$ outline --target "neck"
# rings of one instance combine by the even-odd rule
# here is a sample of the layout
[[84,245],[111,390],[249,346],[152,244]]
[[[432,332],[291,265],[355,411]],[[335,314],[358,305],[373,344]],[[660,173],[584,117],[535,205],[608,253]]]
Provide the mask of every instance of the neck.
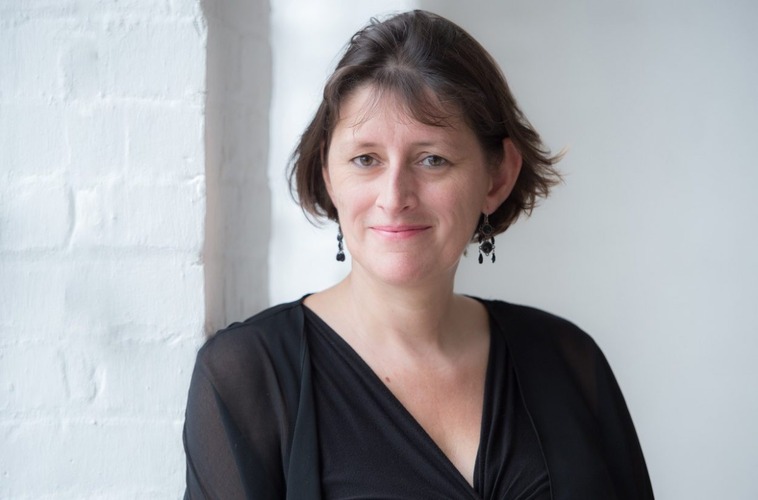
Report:
[[457,314],[460,302],[453,293],[454,277],[454,269],[449,275],[411,286],[394,286],[379,282],[373,279],[359,267],[354,267],[349,276],[338,286],[347,306],[347,310],[355,329],[354,333],[368,341],[399,347],[419,352],[431,349],[446,351],[454,347],[456,343],[455,333],[460,331],[455,320],[463,315]]

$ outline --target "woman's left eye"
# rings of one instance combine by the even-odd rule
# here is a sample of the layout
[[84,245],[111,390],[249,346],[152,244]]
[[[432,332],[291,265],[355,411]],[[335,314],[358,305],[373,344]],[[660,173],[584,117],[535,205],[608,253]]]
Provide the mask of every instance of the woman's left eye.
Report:
[[444,158],[440,156],[434,155],[429,155],[422,160],[421,164],[426,167],[435,168],[443,167],[448,165],[448,161]]

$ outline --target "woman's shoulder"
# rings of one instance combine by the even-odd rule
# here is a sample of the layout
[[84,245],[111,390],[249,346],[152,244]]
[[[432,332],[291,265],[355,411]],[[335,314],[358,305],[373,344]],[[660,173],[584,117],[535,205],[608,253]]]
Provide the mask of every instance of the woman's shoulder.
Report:
[[[198,352],[189,390],[185,422],[185,444],[188,460],[188,481],[218,481],[215,498],[238,498],[254,490],[256,498],[272,498],[271,491],[283,490],[285,481],[280,464],[286,462],[299,409],[302,366],[302,304],[298,301],[269,308],[244,321],[231,324],[208,339]],[[243,473],[240,484],[233,482],[238,472]]]
[[494,322],[513,348],[522,349],[526,348],[547,353],[556,351],[569,352],[575,355],[602,355],[594,339],[587,333],[570,320],[538,308],[497,300],[478,299],[484,304]]
[[302,299],[276,305],[263,310],[244,320],[231,323],[226,327],[219,330],[211,336],[203,347],[205,349],[220,343],[243,343],[255,340],[265,341],[291,333],[302,326]]
[[270,307],[241,322],[236,322],[218,331],[205,342],[198,352],[197,363],[213,373],[259,370],[274,366],[288,366],[298,357],[302,345],[303,331],[303,312],[302,299]]
[[554,314],[532,307],[512,304],[500,301],[486,301],[485,305],[507,344],[510,357],[513,361],[521,378],[522,389],[537,395],[547,387],[562,388],[553,392],[565,395],[577,390],[582,394],[581,399],[587,402],[594,412],[601,407],[598,388],[603,386],[603,395],[609,398],[620,395],[613,373],[602,350],[591,336],[570,321]]
[[502,300],[477,298],[480,302],[484,304],[491,316],[498,321],[506,321],[520,327],[530,329],[537,329],[544,332],[554,332],[571,334],[583,336],[588,336],[578,326],[571,321],[563,317],[536,307],[508,302]]

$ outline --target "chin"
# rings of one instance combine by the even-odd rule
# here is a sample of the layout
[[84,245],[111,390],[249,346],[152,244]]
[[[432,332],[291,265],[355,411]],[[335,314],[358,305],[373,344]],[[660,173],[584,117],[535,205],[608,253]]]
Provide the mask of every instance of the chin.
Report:
[[438,279],[447,276],[453,279],[459,258],[454,260],[451,265],[444,266],[441,261],[432,259],[424,259],[420,261],[418,258],[410,258],[404,256],[400,258],[385,258],[381,264],[375,263],[369,266],[362,266],[369,274],[373,275],[386,284],[394,286],[412,286],[420,284],[430,279]]

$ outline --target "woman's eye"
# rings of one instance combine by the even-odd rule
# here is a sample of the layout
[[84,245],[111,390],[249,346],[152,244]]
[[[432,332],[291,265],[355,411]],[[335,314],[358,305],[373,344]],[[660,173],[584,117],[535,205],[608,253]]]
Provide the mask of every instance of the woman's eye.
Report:
[[447,165],[448,163],[446,159],[440,156],[434,155],[429,155],[422,160],[422,165],[432,168],[437,168],[442,167]]
[[351,162],[360,167],[364,168],[372,166],[375,164],[375,160],[372,156],[368,155],[361,155],[352,159]]

